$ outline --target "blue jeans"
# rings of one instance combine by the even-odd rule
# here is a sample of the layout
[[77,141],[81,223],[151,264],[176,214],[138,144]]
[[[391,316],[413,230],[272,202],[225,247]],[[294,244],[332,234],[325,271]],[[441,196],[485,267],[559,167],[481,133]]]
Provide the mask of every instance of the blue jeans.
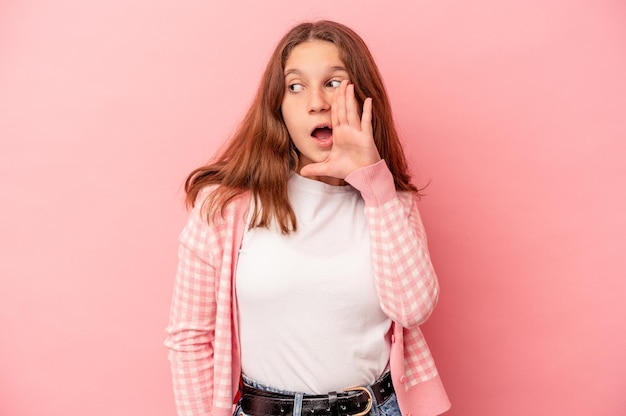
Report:
[[[372,397],[372,408],[368,415],[371,416],[401,416],[395,392],[390,395],[383,403],[377,403],[375,396],[369,386],[366,388],[369,390]],[[294,395],[296,403],[300,403],[304,394],[274,388],[264,385],[243,375],[243,382],[248,385],[255,388],[266,391],[283,394]],[[240,403],[237,403],[234,411],[233,416],[249,416],[242,412]],[[301,408],[295,406],[293,416],[307,416],[301,414]]]

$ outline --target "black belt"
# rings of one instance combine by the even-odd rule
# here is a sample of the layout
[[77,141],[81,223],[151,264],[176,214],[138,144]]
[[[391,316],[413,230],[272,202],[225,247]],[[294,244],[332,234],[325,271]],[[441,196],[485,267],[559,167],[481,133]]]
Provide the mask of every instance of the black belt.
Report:
[[[360,416],[368,414],[372,406],[372,398],[368,389],[363,387],[346,388],[343,392],[332,392],[325,395],[304,395],[302,402],[302,416],[310,416],[330,415],[335,416]],[[295,399],[294,395],[276,393],[258,389],[243,383],[242,388],[242,394],[240,402],[244,414],[254,416],[280,416],[293,414]],[[388,372],[380,381],[370,386],[378,405],[382,404],[394,391],[391,377]]]

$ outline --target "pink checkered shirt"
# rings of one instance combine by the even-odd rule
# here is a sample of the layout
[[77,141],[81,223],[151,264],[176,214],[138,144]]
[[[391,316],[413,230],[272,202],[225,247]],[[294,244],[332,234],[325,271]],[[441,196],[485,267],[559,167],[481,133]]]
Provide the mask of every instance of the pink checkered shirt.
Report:
[[[233,282],[238,252],[246,224],[246,214],[249,204],[249,194],[245,194],[227,206],[224,216],[208,223],[201,207],[209,189],[200,196],[180,237],[179,260],[165,345],[169,348],[178,416],[231,416],[241,373],[239,348],[237,311]],[[437,301],[439,288],[426,245],[426,237],[418,211],[415,198],[411,193],[396,192],[391,174],[384,161],[358,170],[345,180],[360,191],[366,206],[365,211],[371,239],[371,255],[376,285],[382,309],[393,321],[393,329],[390,359],[392,377],[402,413],[414,416],[432,416],[442,413],[449,408],[449,402],[429,350],[419,327],[430,315]]]

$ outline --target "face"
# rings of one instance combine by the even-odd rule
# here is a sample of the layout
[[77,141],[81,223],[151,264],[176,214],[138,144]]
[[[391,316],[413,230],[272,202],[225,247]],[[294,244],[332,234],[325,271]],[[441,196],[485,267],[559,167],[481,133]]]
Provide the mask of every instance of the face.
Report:
[[342,80],[349,79],[345,66],[340,57],[340,51],[334,44],[324,41],[314,40],[304,42],[293,48],[285,63],[285,93],[281,107],[283,118],[290,136],[299,153],[299,163],[298,170],[309,163],[321,162],[327,159],[332,147],[331,105],[334,95]]

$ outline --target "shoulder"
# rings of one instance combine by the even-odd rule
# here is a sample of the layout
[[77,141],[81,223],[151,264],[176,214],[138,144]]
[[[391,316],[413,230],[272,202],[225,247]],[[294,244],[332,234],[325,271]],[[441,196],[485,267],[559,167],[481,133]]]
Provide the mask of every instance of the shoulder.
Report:
[[218,206],[214,209],[211,207],[210,198],[217,189],[217,186],[212,185],[204,188],[199,192],[196,198],[195,203],[189,214],[186,224],[179,237],[180,242],[186,246],[193,247],[201,251],[205,251],[220,245],[231,234],[233,229],[238,226],[238,223],[245,223],[249,201],[249,192],[243,192],[235,197],[223,207]]
[[[218,224],[232,220],[231,216],[246,210],[249,204],[249,191],[236,191],[222,188],[218,185],[207,185],[200,190],[195,200],[191,215],[195,215],[206,220],[205,222]],[[224,203],[221,201],[221,196],[228,201]],[[218,196],[218,192],[223,193]]]
[[419,199],[418,195],[414,192],[406,191],[397,191],[397,196],[401,204],[410,207],[417,206],[417,202]]

